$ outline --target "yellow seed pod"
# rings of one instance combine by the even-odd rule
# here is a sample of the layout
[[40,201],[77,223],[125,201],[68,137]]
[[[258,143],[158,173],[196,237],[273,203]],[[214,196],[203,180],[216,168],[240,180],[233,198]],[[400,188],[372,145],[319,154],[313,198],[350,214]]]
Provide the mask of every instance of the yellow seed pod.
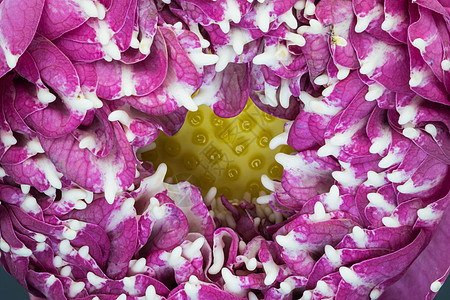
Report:
[[283,131],[285,120],[279,119],[261,111],[249,100],[244,110],[237,116],[233,118],[221,118],[215,115],[211,108],[204,105],[199,106],[198,111],[188,113],[184,125],[178,133],[171,137],[161,134],[155,142],[156,148],[142,154],[143,159],[151,162],[155,165],[165,162],[171,172],[168,174],[173,182],[187,180],[199,187],[203,195],[213,186],[217,188],[218,195],[223,194],[229,199],[242,199],[245,192],[249,192],[252,197],[258,197],[261,191],[268,192],[261,183],[261,177],[264,173],[273,179],[281,179],[283,168],[273,159],[277,152],[290,153],[294,150],[288,146],[281,146],[274,150],[269,149],[270,140]]

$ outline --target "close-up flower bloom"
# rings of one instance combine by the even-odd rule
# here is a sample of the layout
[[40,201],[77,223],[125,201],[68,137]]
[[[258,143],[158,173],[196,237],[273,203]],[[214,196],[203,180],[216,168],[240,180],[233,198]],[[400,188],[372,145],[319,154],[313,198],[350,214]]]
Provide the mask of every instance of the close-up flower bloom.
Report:
[[0,0],[0,264],[30,293],[30,299],[124,300],[139,299],[434,299],[450,272],[450,2],[445,0],[15,0]]

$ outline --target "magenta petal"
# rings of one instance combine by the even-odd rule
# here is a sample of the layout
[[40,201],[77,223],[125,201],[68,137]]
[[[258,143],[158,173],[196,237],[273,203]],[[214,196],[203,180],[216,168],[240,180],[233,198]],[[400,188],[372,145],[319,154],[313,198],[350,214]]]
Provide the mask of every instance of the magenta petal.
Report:
[[123,27],[126,20],[127,14],[129,10],[135,11],[136,6],[138,1],[132,0],[130,1],[111,1],[112,5],[107,12],[104,21],[108,24],[110,28],[113,32],[117,32]]
[[[80,3],[70,1],[48,0],[45,3],[38,29],[39,33],[51,40],[53,40],[65,33],[79,26],[86,21],[89,17],[84,10],[80,7]],[[92,3],[95,10],[96,10],[94,2]]]
[[128,139],[132,144],[133,146],[140,147],[146,146],[152,142],[158,137],[161,129],[167,135],[171,136],[178,132],[182,126],[186,118],[187,110],[183,107],[177,109],[170,113],[158,116],[145,114],[120,101],[113,101],[110,106],[113,110],[118,112],[118,114],[127,115],[126,120],[121,120],[124,126],[128,127],[129,130],[125,130]]
[[294,121],[289,131],[288,140],[288,145],[295,149],[297,151],[302,151],[312,147],[318,144],[318,142],[311,134],[308,125],[308,120],[313,117],[311,113],[308,113],[303,110],[301,110]]
[[[11,273],[25,288],[27,285],[25,279],[26,274],[26,270],[29,262],[29,257],[32,253],[17,236],[13,227],[12,221],[6,208],[2,206],[0,209],[0,225],[0,233],[1,237],[9,246],[9,248],[12,253],[10,254],[8,253],[7,265],[7,269],[11,269]],[[15,252],[21,253],[20,250],[25,255],[17,255]]]
[[11,101],[11,99],[14,99],[15,94],[15,90],[11,85],[12,81],[10,76],[6,77],[7,80],[0,80],[0,129],[4,132],[5,136],[4,140],[0,140],[0,159],[9,147],[15,144],[18,141],[14,138],[12,130],[10,125],[9,125],[5,115],[6,103]]
[[448,179],[448,174],[449,166],[441,161],[429,156],[427,156],[414,171],[411,177],[406,180],[406,182],[401,185],[397,186],[397,190],[401,193],[399,197],[404,196],[401,200],[415,197],[419,197],[426,199],[435,198],[432,196],[439,196],[445,188],[441,184]]
[[349,235],[345,236],[339,244],[334,248],[339,249],[347,248],[366,249],[364,248],[370,249],[381,248],[390,249],[394,251],[406,246],[414,239],[414,232],[412,231],[410,226],[402,226],[398,227],[382,227],[372,230],[363,230],[366,238],[362,244],[354,235]]
[[143,96],[150,93],[160,86],[166,76],[167,68],[167,53],[165,41],[159,30],[151,47],[151,54],[144,60],[135,64],[129,65],[116,61],[111,62],[101,61],[96,62],[95,66],[98,74],[110,74],[107,76],[98,76],[99,80],[97,92],[99,97],[110,100],[118,99],[124,96]]
[[425,8],[419,7],[419,11],[420,19],[413,23],[408,27],[409,38],[412,45],[420,50],[420,53],[424,60],[430,67],[437,78],[442,82],[443,80],[443,71],[441,67],[441,63],[443,59],[445,48],[444,40],[448,40],[449,31],[440,32],[439,27],[445,27],[444,22],[441,18],[435,18],[431,11]]
[[334,180],[330,173],[339,169],[338,164],[332,159],[328,157],[317,157],[317,151],[311,150],[306,150],[295,155],[277,154],[277,161],[283,165],[284,169],[282,180],[282,186],[291,196],[301,201],[306,201],[319,194],[328,191],[334,181]]
[[390,90],[398,92],[404,92],[409,91],[409,67],[403,61],[409,61],[407,47],[404,45],[390,45],[364,32],[362,33],[351,33],[350,38],[351,42],[356,51],[361,67],[359,70],[361,73],[378,82]]
[[23,201],[25,197],[25,193],[24,195],[19,188],[14,187],[7,185],[1,184],[0,187],[0,198],[7,203],[15,205],[20,205]]
[[436,127],[436,133],[435,137],[431,136],[430,134],[425,131],[419,129],[418,132],[419,132],[418,136],[413,138],[412,141],[419,147],[430,155],[450,165],[450,145],[449,134],[446,127],[438,123],[435,124],[429,123]]
[[121,51],[126,50],[130,44],[132,35],[136,10],[136,0],[131,1],[112,1],[112,5],[106,13],[105,18],[101,20],[97,18],[90,18],[80,26],[64,34],[59,38],[55,40],[55,43],[70,59],[78,61],[94,61],[105,57],[110,60],[114,58],[119,61]]
[[5,93],[4,96],[5,101],[3,103],[4,106],[3,111],[9,125],[12,131],[16,132],[17,136],[16,135],[16,140],[21,139],[22,135],[24,136],[28,135],[30,138],[35,137],[35,133],[18,113],[14,106],[14,100],[16,99],[11,98],[14,89],[11,85],[9,93]]
[[30,286],[42,294],[38,296],[43,296],[47,299],[63,300],[65,299],[63,286],[60,280],[55,277],[55,275],[45,272],[37,272],[29,269],[27,276],[27,280]]
[[431,101],[447,105],[450,103],[450,99],[449,95],[446,90],[445,85],[435,76],[433,72],[423,59],[421,55],[419,50],[412,46],[408,44],[409,53],[411,58],[410,63],[411,70],[410,71],[411,79],[409,82],[412,90],[421,96]]
[[[42,146],[51,159],[55,164],[68,178],[86,189],[99,193],[104,192],[109,202],[114,201],[115,194],[120,191],[126,190],[133,182],[135,173],[135,159],[130,146],[120,125],[113,123],[115,138],[115,142],[113,147],[107,156],[103,157],[95,157],[89,150],[80,148],[80,144],[70,135],[54,139],[50,139],[40,138]],[[107,110],[105,108],[97,110],[99,118],[107,119]],[[72,168],[75,164],[79,168]]]
[[[15,84],[15,95],[10,89],[9,93],[5,93],[5,97],[14,97],[9,100],[14,104],[14,108],[9,108],[15,110],[22,120],[24,120],[30,128],[46,136],[57,137],[66,134],[79,126],[84,115],[76,111],[68,111],[68,108],[63,104],[61,99],[59,98],[49,104],[39,100],[39,90],[32,84],[24,82],[19,82]],[[28,130],[24,131],[23,122],[22,124],[22,132],[28,132]],[[12,112],[8,115],[14,116],[16,114]]]
[[92,43],[97,42],[97,34],[96,30],[99,28],[103,28],[107,27],[111,30],[113,34],[119,32],[124,25],[126,21],[129,10],[135,11],[136,5],[136,0],[130,1],[112,1],[112,5],[107,11],[104,19],[102,20],[95,18],[91,18],[80,26],[71,31],[68,32],[62,36],[65,39],[81,42],[88,43]]
[[28,51],[25,51],[18,61],[15,70],[22,77],[28,80],[29,82],[34,83],[40,83],[42,84],[40,76],[39,70],[33,58]]
[[358,33],[365,31],[373,36],[390,44],[400,44],[397,40],[393,38],[382,28],[382,24],[385,18],[383,0],[354,0],[353,3],[354,10],[357,18],[356,17],[355,31]]
[[328,45],[328,37],[326,33],[314,34],[306,32],[303,35],[307,43],[302,47],[302,51],[305,57],[308,67],[310,75],[312,79],[323,73],[327,66],[330,55]]
[[[325,102],[330,110],[327,114],[317,114],[303,110],[298,115],[289,133],[288,143],[297,150],[303,150],[310,146],[314,145],[313,139],[319,144],[323,144],[326,130],[332,118],[349,105],[356,95],[365,87],[364,83],[360,80],[356,71],[352,71],[345,79],[338,81],[328,96],[323,98],[321,101]],[[307,92],[302,92],[300,95],[300,100],[306,104],[310,103],[311,96]],[[308,137],[309,141],[303,144],[303,139],[306,139]]]
[[72,133],[73,137],[80,143],[79,147],[87,149],[91,152],[98,157],[104,157],[108,155],[111,151],[114,145],[114,132],[112,124],[105,117],[100,117],[101,113],[97,113],[92,122],[91,121],[87,129],[79,128],[75,129]]
[[448,16],[448,12],[446,9],[446,5],[448,8],[448,5],[445,0],[418,0],[417,3],[419,5],[423,7],[427,8],[444,16]]
[[366,89],[362,89],[355,97],[349,105],[343,110],[342,114],[335,116],[340,119],[335,126],[330,126],[327,131],[326,135],[330,134],[332,140],[334,136],[344,135],[349,137],[344,145],[341,146],[339,155],[335,156],[340,160],[349,162],[354,161],[363,156],[375,156],[369,152],[370,145],[369,140],[366,134],[366,130],[365,126],[369,117],[376,105],[376,103],[365,100]]
[[[128,206],[130,200],[123,200],[121,209],[112,213],[108,217],[108,222],[106,225],[106,232],[111,242],[111,249],[108,257],[106,274],[111,278],[121,278],[126,274],[129,262],[134,253],[137,241],[137,222],[134,209]],[[129,210],[126,217],[123,216],[125,208]],[[121,220],[118,222],[118,217]]]
[[136,15],[136,8],[137,0],[131,0],[124,23],[118,32],[112,36],[111,41],[112,42],[117,45],[118,49],[122,52],[128,49],[130,46],[132,38],[134,27]]
[[80,85],[83,93],[87,96],[96,92],[97,87],[98,83],[98,78],[95,67],[93,64],[85,63],[77,63],[79,64],[74,64],[74,66],[77,72],[80,81]]
[[336,107],[342,109],[348,106],[355,97],[366,85],[362,82],[358,76],[358,72],[352,70],[345,79],[338,81],[334,87],[329,95],[324,98],[328,105]]
[[24,184],[34,186],[38,191],[42,192],[47,191],[50,187],[61,188],[61,183],[58,176],[62,176],[56,169],[52,162],[43,154],[39,154],[18,163],[10,165],[6,164],[3,165],[5,172],[15,180],[19,184]]
[[287,120],[291,120],[295,119],[298,114],[300,110],[300,103],[293,97],[289,97],[288,108],[285,108],[280,105],[274,107],[271,105],[262,103],[258,95],[254,91],[250,96],[250,97],[254,104],[262,111],[275,117]]
[[[352,227],[356,225],[352,220],[329,220],[321,222],[306,223],[299,226],[288,232],[287,235],[276,235],[276,242],[280,245],[281,255],[284,260],[295,273],[295,274],[304,276],[309,275],[313,269],[315,262],[312,256],[318,252],[322,252],[326,245],[336,245],[344,236],[350,232]],[[307,245],[307,247],[303,246],[303,247],[299,245]]]
[[359,63],[354,50],[352,46],[349,42],[349,36],[351,28],[347,24],[351,24],[354,18],[352,3],[350,1],[334,0],[327,0],[325,1],[321,1],[317,4],[316,11],[316,15],[321,23],[324,25],[333,24],[333,30],[337,40],[340,38],[345,40],[345,42],[333,42],[333,37],[331,38],[330,47],[335,63],[347,68],[355,69],[359,67]]
[[[196,6],[209,18],[217,22],[222,21],[227,22],[231,21],[226,17],[231,18],[226,14],[227,9],[230,9],[227,1],[221,0],[216,3],[212,3],[207,1],[199,0],[186,0],[181,2],[189,3]],[[250,8],[250,4],[242,0],[238,0],[237,3],[239,10],[239,14],[245,13]],[[235,20],[238,22],[240,20]]]
[[376,197],[380,198],[379,194],[386,201],[385,205],[375,205],[370,203],[366,206],[365,211],[365,215],[371,224],[375,227],[379,227],[383,226],[382,219],[383,217],[387,217],[391,215],[394,211],[395,207],[397,204],[395,191],[391,185],[385,185],[377,190],[376,194],[372,194],[368,197]]
[[406,43],[407,41],[407,29],[409,25],[408,6],[408,0],[385,0],[384,3],[385,20],[382,24],[382,29],[386,30],[391,36],[401,42]]
[[199,90],[198,96],[196,94],[195,100],[201,103],[211,103],[210,105],[213,109],[216,115],[220,117],[227,118],[233,117],[239,114],[243,109],[248,100],[249,94],[249,82],[248,69],[245,64],[240,64],[230,63],[222,72],[216,73],[214,72],[212,67],[206,68],[211,76],[205,78],[206,81]]
[[32,40],[39,22],[44,4],[44,0],[27,0],[23,1],[19,0],[5,0],[0,3],[0,36],[2,36],[2,42],[0,54],[0,78],[11,69],[15,67],[19,58],[24,52]]
[[[145,293],[148,286],[153,286],[157,295],[163,296],[167,296],[169,293],[169,291],[165,285],[159,281],[153,278],[146,275],[140,274],[135,275],[127,277],[128,280],[134,282],[134,288],[126,294],[130,295],[127,298],[137,299],[139,297],[145,297]],[[114,280],[106,279],[105,284],[100,288],[95,288],[95,295],[99,295],[101,299],[117,299],[118,295],[121,295],[126,288],[127,281],[123,280]],[[102,294],[112,296],[109,298],[101,297]]]
[[142,39],[146,39],[152,41],[157,31],[158,12],[154,2],[150,0],[140,0],[137,5],[138,11],[138,24],[139,30],[142,35]]
[[390,253],[388,249],[338,249],[336,254],[338,254],[341,261],[338,265],[336,262],[331,260],[327,255],[323,255],[316,263],[311,273],[308,278],[307,287],[314,287],[319,279],[320,280],[327,275],[337,271],[339,267],[356,263],[375,257]]
[[196,232],[201,234],[205,237],[207,241],[211,242],[214,229],[213,221],[205,204],[198,188],[186,182],[182,182],[169,188],[168,189],[168,195],[183,212],[186,216],[189,224],[189,232]]
[[[60,102],[62,102],[59,97],[55,102],[50,103],[46,108],[37,111],[29,115],[25,120],[32,129],[46,137],[55,138],[63,136],[70,133],[82,123],[84,114],[78,114],[77,112],[69,111],[65,105]],[[30,95],[26,95],[26,97],[30,97]]]
[[167,74],[162,84],[152,92],[144,96],[138,97],[134,96],[124,97],[121,100],[142,111],[149,114],[158,115],[166,114],[172,112],[179,107],[184,106],[193,109],[195,104],[191,99],[191,95],[196,91],[201,84],[202,78],[194,64],[190,60],[186,51],[181,45],[180,41],[183,37],[183,32],[176,34],[173,29],[166,27],[159,27],[164,37],[167,47],[169,61],[168,64]]
[[[339,288],[336,297],[343,297],[346,299],[359,299],[362,297],[368,297],[373,288],[384,281],[401,275],[416,258],[427,242],[429,235],[421,231],[416,238],[408,245],[395,252],[382,256],[364,261],[353,265],[348,272],[341,271],[344,280],[339,284]],[[344,276],[353,271],[355,276],[350,277]],[[392,268],[393,264],[395,264],[396,268]],[[356,282],[352,280],[356,278]]]
[[53,42],[67,57],[74,61],[90,62],[102,59],[105,55],[101,44],[97,43],[85,43],[64,38],[64,36],[57,39]]
[[172,249],[177,246],[181,244],[185,239],[188,233],[188,227],[189,229],[188,221],[180,208],[170,203],[166,203],[161,206],[164,212],[164,218],[160,220],[157,220],[153,223],[152,234],[149,238],[149,241],[152,248],[162,250],[167,250]]
[[138,229],[136,216],[136,212],[133,206],[135,201],[131,198],[126,198],[119,195],[112,205],[105,201],[105,198],[99,198],[95,200],[84,210],[75,210],[67,215],[68,217],[79,220],[96,224],[103,227],[111,243],[107,264],[107,268],[106,273],[110,278],[115,279],[123,278],[127,272],[129,260],[134,255],[137,243],[137,235]]
[[68,100],[71,100],[77,96],[79,91],[79,79],[76,71],[74,67],[67,57],[53,44],[47,39],[41,36],[36,36],[28,49],[36,64],[39,69],[43,81],[59,93],[61,96],[69,98]]

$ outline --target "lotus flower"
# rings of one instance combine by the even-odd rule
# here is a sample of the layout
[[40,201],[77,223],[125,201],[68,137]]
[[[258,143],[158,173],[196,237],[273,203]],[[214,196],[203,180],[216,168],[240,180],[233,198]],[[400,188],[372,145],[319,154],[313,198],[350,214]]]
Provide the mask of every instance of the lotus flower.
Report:
[[[36,299],[356,299],[432,299],[450,273],[449,239],[450,163],[450,33],[450,7],[446,1],[340,0],[255,0],[172,0],[82,0],[78,1],[0,0],[0,202],[0,263]],[[284,169],[281,181],[262,176],[262,185],[271,192],[256,198],[228,199],[215,190],[201,191],[189,182],[169,183],[165,178],[167,166],[138,161],[139,153],[153,146],[161,131],[172,136],[182,127],[186,114],[202,105],[210,106],[218,117],[237,117],[250,97],[257,107],[269,114],[287,120],[283,132],[270,142],[271,148],[289,144],[295,151],[274,156]]]

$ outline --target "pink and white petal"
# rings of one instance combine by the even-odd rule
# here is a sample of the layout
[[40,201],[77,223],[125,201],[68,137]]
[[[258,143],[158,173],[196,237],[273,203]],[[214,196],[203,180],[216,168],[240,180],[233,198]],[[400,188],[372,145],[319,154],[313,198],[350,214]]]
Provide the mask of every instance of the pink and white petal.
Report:
[[41,154],[32,157],[13,165],[5,164],[2,166],[7,174],[13,178],[16,183],[34,186],[38,191],[43,192],[48,190],[51,188],[61,188],[62,184],[60,180],[62,174],[58,172],[53,163],[48,158]]
[[367,123],[366,129],[367,135],[370,140],[371,144],[369,150],[370,153],[377,153],[381,156],[386,156],[390,144],[392,139],[391,129],[388,125],[387,120],[387,116],[384,110],[377,107],[375,107],[371,114]]
[[[249,76],[246,64],[239,64],[231,63],[221,72],[215,73],[212,78],[203,84],[200,88],[198,93],[194,98],[197,103],[204,103],[210,106],[219,117],[227,118],[236,116],[244,109],[249,97]],[[213,67],[207,67],[206,70],[213,70]]]
[[87,206],[86,210],[74,210],[66,216],[72,219],[76,219],[82,221],[96,224],[103,228],[109,239],[111,248],[108,256],[106,273],[109,278],[116,279],[123,278],[127,273],[129,261],[134,255],[137,243],[137,238],[138,228],[136,214],[134,207],[135,202],[133,198],[126,198],[126,195],[116,196],[114,203],[108,203],[105,198],[101,197],[94,200],[91,204]]
[[130,46],[132,39],[135,21],[135,18],[137,18],[136,5],[137,7],[137,0],[131,0],[123,26],[111,37],[111,42],[115,44],[118,48],[120,52],[126,51]]
[[356,225],[352,220],[328,220],[305,224],[299,226],[290,231],[285,235],[276,235],[275,239],[280,247],[281,255],[283,259],[294,272],[294,274],[305,276],[309,275],[316,263],[312,256],[318,252],[323,252],[326,245],[335,245],[346,235],[350,232],[352,227]]
[[359,70],[362,74],[366,75],[371,79],[376,81],[391,91],[400,92],[405,92],[409,91],[409,75],[408,77],[409,67],[403,62],[408,60],[408,53],[406,45],[390,45],[382,41],[377,39],[369,34],[362,32],[364,33],[351,33],[350,38],[352,44],[357,54],[361,67]]
[[302,151],[312,147],[318,144],[318,142],[311,134],[308,125],[308,121],[313,115],[302,110],[301,110],[297,116],[289,130],[287,144],[293,148],[297,151]]
[[64,293],[64,289],[61,280],[57,279],[55,275],[45,272],[37,272],[33,270],[29,270],[27,273],[27,281],[31,287],[33,287],[35,291],[39,291],[46,299],[53,299],[62,300],[65,298]]
[[315,12],[318,19],[324,27],[332,23],[332,35],[330,39],[330,49],[335,62],[335,63],[347,68],[354,69],[359,68],[359,63],[355,52],[351,44],[350,45],[349,35],[354,17],[353,7],[351,1],[333,0],[329,0],[325,1],[320,1],[317,5]]
[[406,198],[421,197],[425,201],[429,201],[434,196],[442,194],[442,190],[446,188],[442,186],[442,183],[448,180],[448,174],[449,166],[441,161],[430,156],[422,161],[412,176],[401,185],[397,185],[397,189],[400,193],[399,198],[402,196]]
[[[109,154],[104,157],[95,157],[89,150],[80,148],[79,144],[73,136],[69,135],[54,139],[50,139],[40,138],[42,146],[57,168],[63,172],[67,178],[78,184],[88,190],[98,193],[104,192],[108,202],[112,203],[117,193],[125,190],[133,183],[135,172],[135,159],[133,153],[122,129],[119,124],[115,123],[113,125],[115,137],[115,143]],[[102,109],[97,110],[100,118],[107,118],[107,113],[103,107]],[[73,168],[75,164],[79,168]]]
[[41,15],[44,4],[44,0],[27,0],[23,1],[19,0],[5,0],[0,3],[0,40],[2,41],[0,47],[0,77],[1,77],[16,66],[18,59],[25,51],[34,37]]
[[[401,275],[416,258],[429,240],[429,234],[420,232],[412,243],[401,249],[392,253],[358,263],[349,268],[345,267],[340,268],[340,273],[343,279],[340,283],[336,297],[342,297],[346,299],[359,299],[362,297],[369,297],[374,287],[384,281]],[[396,268],[391,267],[395,262]]]
[[[438,22],[445,22],[440,18],[435,19],[431,11],[419,6],[418,12],[420,16],[418,20],[410,25],[408,29],[409,38],[409,42],[420,51],[420,53],[424,61],[428,64],[439,81],[443,82],[443,71],[441,64],[444,54],[444,37],[441,37],[438,27]],[[446,38],[448,41],[448,32],[442,32],[447,34]]]
[[437,13],[443,15],[441,16],[446,17],[448,18],[449,14],[447,9],[445,8],[449,6],[448,5],[445,0],[444,1],[438,0],[417,0],[416,3],[420,6],[427,8]]
[[316,150],[307,150],[293,155],[277,154],[275,158],[284,168],[282,180],[282,187],[293,197],[300,200],[306,201],[315,196],[321,193],[328,192],[334,180],[330,173],[339,169],[338,164],[330,158],[326,157],[319,157]]
[[28,48],[28,51],[33,58],[39,70],[43,81],[51,87],[63,97],[68,99],[64,100],[69,104],[72,99],[78,96],[80,85],[78,75],[73,65],[70,61],[54,44],[44,37],[37,35]]
[[449,95],[446,90],[445,85],[435,76],[433,72],[423,59],[418,49],[409,44],[408,43],[408,47],[410,56],[410,76],[409,85],[412,90],[424,98],[428,100],[446,105],[450,104],[450,99]]
[[108,62],[102,60],[95,63],[97,74],[109,74],[109,76],[98,76],[99,80],[97,92],[99,97],[109,100],[119,99],[125,96],[143,96],[152,92],[160,86],[167,74],[168,62],[166,44],[164,39],[158,30],[151,48],[151,54],[144,60],[138,63],[130,65],[122,63],[118,61]]
[[178,246],[184,241],[188,233],[189,226],[188,221],[182,210],[175,205],[170,203],[165,203],[160,206],[162,209],[157,212],[162,213],[156,217],[161,219],[156,219],[152,225],[152,232],[148,240],[148,250],[146,246],[142,251],[155,250],[165,250],[169,251]]
[[320,33],[310,33],[307,31],[302,34],[306,41],[306,44],[302,48],[303,54],[304,54],[311,78],[314,79],[318,76],[323,73],[327,66],[330,55],[328,45],[328,36],[325,29],[322,29]]
[[381,26],[381,28],[390,34],[394,38],[403,43],[407,43],[407,31],[409,26],[408,5],[408,0],[384,0],[384,16],[385,18]]
[[98,157],[104,157],[108,155],[111,151],[113,147],[114,141],[114,134],[113,127],[107,118],[98,117],[102,113],[97,113],[93,119],[87,127],[79,128],[75,129],[72,133],[73,137],[78,141],[80,148],[88,149],[91,153]]
[[400,42],[393,38],[382,28],[382,24],[385,18],[384,11],[384,0],[354,0],[353,4],[356,16],[355,32],[360,33],[364,31],[385,42],[391,44],[399,44]]
[[201,84],[202,78],[194,64],[190,60],[186,51],[182,48],[174,31],[170,28],[162,27],[160,29],[163,35],[167,45],[168,55],[169,59],[167,73],[163,83],[155,90],[151,93],[141,97],[122,97],[123,101],[144,112],[155,115],[160,115],[172,112],[179,107],[183,106],[190,110],[197,110],[198,106],[191,98],[192,94],[196,91]]
[[214,230],[214,226],[213,221],[205,204],[198,188],[186,182],[182,182],[175,185],[167,185],[167,195],[173,200],[175,205],[181,209],[187,218],[189,225],[189,232],[194,232],[202,234],[208,242],[212,241],[212,238]]
[[397,204],[395,191],[391,185],[385,185],[377,190],[376,193],[369,193],[367,196],[369,203],[365,208],[365,215],[367,219],[371,224],[375,228],[383,226],[382,218],[389,217],[393,213],[395,209]]
[[25,120],[32,129],[46,137],[55,138],[69,134],[82,123],[84,115],[79,115],[68,110],[67,107],[59,102],[63,102],[59,98],[54,102],[49,104],[46,108],[37,111],[29,115]]
[[101,59],[105,56],[102,45],[98,43],[86,43],[78,41],[74,41],[69,39],[65,39],[63,35],[63,37],[57,39],[53,42],[67,57],[73,61],[92,62]]
[[339,267],[356,263],[375,257],[376,257],[390,253],[388,249],[337,249],[337,250],[327,245],[325,248],[325,253],[317,262],[308,278],[307,288],[312,288],[316,285],[319,280],[328,275],[337,271]]
[[45,2],[42,14],[37,31],[48,39],[53,40],[65,33],[76,28],[82,24],[90,17],[99,17],[96,5],[97,6],[103,5],[99,1],[95,0],[79,1],[70,1],[66,0],[62,1],[54,0],[47,0]]

